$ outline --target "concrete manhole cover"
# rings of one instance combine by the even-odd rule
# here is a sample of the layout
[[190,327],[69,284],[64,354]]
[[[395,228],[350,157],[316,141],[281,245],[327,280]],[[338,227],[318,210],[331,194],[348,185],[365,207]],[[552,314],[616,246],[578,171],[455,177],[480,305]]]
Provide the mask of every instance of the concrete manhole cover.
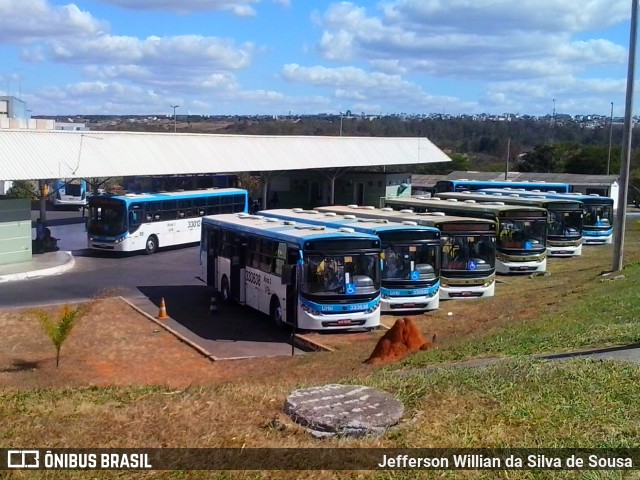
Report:
[[397,424],[403,413],[404,405],[389,393],[366,386],[330,384],[322,386],[296,390],[287,397],[284,410],[294,421],[305,426],[315,436],[347,435],[354,436],[383,433],[390,427]]

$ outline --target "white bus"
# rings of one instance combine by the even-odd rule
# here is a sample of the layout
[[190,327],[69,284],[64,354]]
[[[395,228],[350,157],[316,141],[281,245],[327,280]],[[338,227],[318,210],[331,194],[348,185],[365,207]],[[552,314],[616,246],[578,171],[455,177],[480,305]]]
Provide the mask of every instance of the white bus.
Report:
[[611,244],[613,240],[614,200],[610,197],[593,194],[545,192],[533,190],[529,191],[523,191],[519,189],[488,189],[486,190],[480,190],[490,193],[499,193],[508,194],[517,193],[520,197],[558,199],[567,199],[581,202],[583,205],[583,222],[582,237],[584,245],[596,245]]
[[259,211],[260,215],[336,228],[347,227],[359,232],[375,235],[380,239],[383,257],[381,279],[381,313],[416,311],[425,311],[437,309],[439,305],[440,265],[440,233],[437,228],[421,226],[414,222],[392,223],[385,219],[375,219],[359,218],[352,214],[340,215],[334,212],[320,212],[316,210],[297,209],[276,209]]
[[496,254],[496,272],[500,274],[510,274],[540,272],[546,271],[547,255],[547,232],[548,228],[547,213],[545,209],[537,207],[520,205],[507,205],[503,202],[476,203],[471,200],[463,201],[455,199],[425,198],[418,197],[402,199],[396,198],[384,199],[385,205],[397,209],[403,209],[410,208],[418,212],[441,212],[448,214],[476,218],[486,218],[495,221],[497,225]]
[[393,222],[412,222],[417,224],[436,228],[440,231],[442,246],[441,251],[439,300],[475,298],[495,296],[496,223],[494,220],[447,215],[441,212],[429,212],[417,213],[410,209],[396,210],[386,207],[381,209],[367,206],[347,205],[349,206],[336,206],[316,207],[319,212],[333,212],[344,215],[355,214],[360,218],[383,219]]
[[87,205],[87,187],[85,179],[78,178],[68,179],[67,178],[54,180],[53,185],[49,189],[49,200],[53,206],[58,207],[70,206],[72,207],[81,208]]
[[249,306],[270,316],[277,326],[289,325],[305,330],[376,329],[380,323],[380,241],[376,236],[357,232],[347,228],[337,229],[240,213],[204,217],[202,222],[201,261],[205,282],[219,292],[223,300]]
[[215,214],[239,212],[246,212],[248,207],[248,192],[242,189],[228,188],[146,194],[127,194],[120,196],[90,196],[89,201],[89,212],[87,222],[88,247],[97,250],[124,252],[144,250],[146,254],[154,254],[159,247],[181,245],[199,242],[202,216]]
[[435,198],[466,200],[472,200],[478,203],[497,202],[503,202],[508,205],[524,205],[544,208],[548,212],[547,252],[550,257],[571,257],[580,256],[582,252],[583,234],[583,203],[572,199],[561,199],[541,197],[526,197],[512,191],[498,192],[494,193],[482,191],[463,191],[459,192],[438,193]]

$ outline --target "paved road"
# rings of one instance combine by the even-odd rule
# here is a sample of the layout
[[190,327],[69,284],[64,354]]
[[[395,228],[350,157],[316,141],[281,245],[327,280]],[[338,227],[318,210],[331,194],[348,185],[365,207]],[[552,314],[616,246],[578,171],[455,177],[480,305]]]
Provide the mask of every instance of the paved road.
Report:
[[86,235],[83,223],[70,225],[50,226],[53,236],[60,239],[58,243],[59,249],[72,251],[75,258],[75,267],[70,271],[61,275],[35,279],[24,282],[15,282],[4,284],[0,290],[0,305],[7,307],[13,306],[58,303],[92,298],[105,289],[122,289],[122,295],[134,297],[142,294],[142,288],[157,286],[202,286],[203,282],[198,277],[200,271],[198,247],[177,248],[165,250],[150,256],[142,254],[109,255],[102,252],[95,252],[86,248]]

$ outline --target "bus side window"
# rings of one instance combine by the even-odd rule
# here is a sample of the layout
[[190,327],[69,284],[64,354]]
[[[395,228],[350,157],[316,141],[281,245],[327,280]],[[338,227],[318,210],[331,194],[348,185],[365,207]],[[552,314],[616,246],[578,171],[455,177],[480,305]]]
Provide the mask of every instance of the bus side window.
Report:
[[161,218],[160,212],[161,206],[161,202],[149,202],[147,205],[147,217],[148,221],[159,221]]
[[193,202],[193,216],[204,216],[206,212],[206,201],[203,197],[199,199],[194,199]]
[[274,255],[274,241],[266,239],[262,239],[260,247],[260,262],[259,269],[270,274],[272,270],[272,266]]
[[217,214],[221,213],[220,208],[220,197],[218,196],[212,196],[214,197],[209,197],[207,200],[207,206],[206,211],[207,215],[210,215]]
[[173,200],[168,201],[162,201],[162,212],[161,216],[162,220],[172,220],[178,218],[177,205],[177,201]]
[[247,265],[253,268],[259,268],[259,263],[260,257],[259,250],[260,240],[254,237],[250,237],[248,240],[248,246],[247,250],[248,252]]

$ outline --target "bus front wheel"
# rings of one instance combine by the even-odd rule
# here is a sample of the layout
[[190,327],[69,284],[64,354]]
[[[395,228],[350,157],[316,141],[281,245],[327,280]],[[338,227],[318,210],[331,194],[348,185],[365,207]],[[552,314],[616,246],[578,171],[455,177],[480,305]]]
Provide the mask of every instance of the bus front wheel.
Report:
[[273,296],[271,301],[270,310],[270,315],[273,322],[277,328],[284,328],[286,324],[283,319],[283,313],[279,299],[275,296]]
[[157,238],[155,235],[151,235],[153,236],[148,237],[146,241],[145,248],[145,252],[148,256],[156,252],[158,247],[158,243]]

